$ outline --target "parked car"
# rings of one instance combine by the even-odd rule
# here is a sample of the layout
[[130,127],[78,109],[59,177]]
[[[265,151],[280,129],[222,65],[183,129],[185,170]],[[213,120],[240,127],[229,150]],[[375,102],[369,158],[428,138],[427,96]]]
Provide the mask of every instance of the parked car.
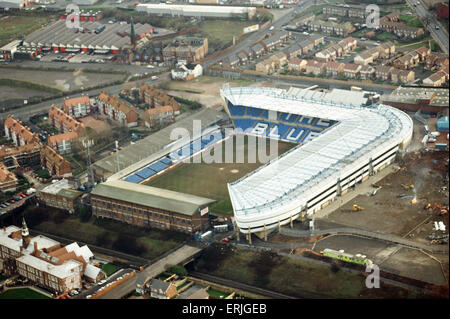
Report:
[[12,203],[15,203],[14,199],[12,199],[8,202]]

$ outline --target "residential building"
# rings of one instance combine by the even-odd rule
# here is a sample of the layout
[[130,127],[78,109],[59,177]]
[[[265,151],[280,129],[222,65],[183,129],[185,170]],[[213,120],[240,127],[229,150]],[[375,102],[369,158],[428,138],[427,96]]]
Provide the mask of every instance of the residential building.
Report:
[[325,62],[334,61],[336,58],[336,52],[326,48],[326,49],[319,51],[315,53],[315,59],[318,61]]
[[162,281],[158,279],[151,279],[149,283],[149,285],[150,297],[158,299],[170,299],[174,298],[177,294],[177,289],[175,285],[173,283],[169,282]]
[[274,65],[275,68],[277,69],[281,67],[285,64],[287,63],[288,59],[287,55],[283,52],[278,52],[270,57],[269,60],[273,61]]
[[137,126],[138,116],[133,106],[128,106],[126,102],[120,101],[116,96],[110,96],[104,92],[101,92],[97,99],[98,107],[100,113],[105,115],[112,120],[120,123],[121,125],[129,127],[133,127]]
[[419,64],[420,58],[419,59],[419,54],[414,51],[412,51],[400,57],[393,62],[394,67],[405,70],[414,68],[415,67]]
[[60,154],[62,154],[60,155],[72,153],[73,148],[73,144],[78,141],[79,136],[77,132],[66,132],[68,133],[64,133],[50,136],[48,139],[48,145],[50,146]]
[[208,223],[208,205],[216,201],[210,199],[182,193],[166,190],[145,185],[131,183],[126,181],[117,180],[115,181],[108,181],[97,185],[91,193],[91,198],[92,212],[94,216],[113,219],[138,226],[164,229],[193,234],[198,230],[203,230]]
[[431,53],[431,51],[428,47],[424,46],[423,46],[418,49],[415,50],[415,51],[418,55],[419,56],[419,60],[420,62],[424,62]]
[[375,76],[375,70],[372,66],[368,65],[362,65],[359,71],[359,72],[361,79],[368,80]]
[[265,74],[270,74],[276,70],[274,61],[268,59],[260,62],[255,65],[255,69],[257,72],[261,72]]
[[77,132],[80,136],[85,135],[86,131],[85,125],[63,111],[53,105],[49,111],[49,121],[51,122],[52,126],[59,130],[59,131],[63,133],[72,132]]
[[14,173],[10,172],[5,166],[4,164],[0,162],[0,192],[15,191],[18,183],[18,180]]
[[139,88],[139,99],[150,106],[156,108],[169,105],[173,108],[175,116],[180,113],[180,108],[174,97],[168,96],[166,92],[157,88],[153,86],[150,86],[142,82]]
[[295,58],[301,55],[302,53],[302,49],[298,44],[294,44],[283,50],[283,52],[287,55],[288,59]]
[[432,86],[436,87],[441,86],[446,83],[446,75],[443,71],[439,71],[435,73],[434,73],[422,81],[423,84],[427,86]]
[[413,82],[414,80],[415,75],[413,71],[409,70],[404,70],[396,69],[394,68],[391,73],[391,82],[395,83],[399,83],[406,84]]
[[24,219],[21,228],[14,226],[3,227],[0,231],[0,271],[4,271],[8,275],[12,275],[17,274],[29,280],[33,283],[55,292],[57,294],[65,294],[75,289],[80,289],[82,285],[82,278],[89,280],[89,275],[93,273],[102,273],[100,269],[92,264],[93,253],[86,245],[81,247],[75,242],[64,247],[58,242],[42,235],[31,237],[27,226]]
[[355,78],[359,77],[359,72],[361,68],[361,65],[349,63],[345,63],[343,70],[343,73],[345,77],[350,78]]
[[65,99],[63,103],[63,109],[65,113],[77,119],[88,115],[92,112],[92,107],[91,105],[89,96],[85,95],[83,95],[83,96],[75,98],[69,99]]
[[310,40],[304,40],[298,43],[298,44],[302,49],[302,54],[306,54],[312,50],[314,49],[314,41]]
[[353,62],[356,64],[363,65],[367,65],[374,62],[374,57],[379,55],[374,52],[375,51],[371,51],[365,50],[367,51],[364,51],[355,55]]
[[368,15],[369,14],[366,10],[366,6],[358,5],[345,5],[345,6],[335,4],[337,5],[326,5],[323,7],[323,11],[322,11],[324,15],[335,16],[347,17],[352,18],[358,18],[365,19]]
[[145,110],[144,117],[145,126],[152,128],[156,128],[154,127],[160,128],[174,122],[175,120],[174,112],[172,106],[168,105],[163,107],[151,108]]
[[72,174],[70,163],[54,150],[54,149],[47,145],[45,145],[41,150],[41,166],[49,171],[52,176],[71,176]]
[[340,74],[344,72],[344,68],[345,64],[340,62],[333,62],[331,61],[326,63],[326,72],[328,76],[337,76]]
[[62,209],[67,211],[70,213],[74,213],[77,208],[80,204],[80,197],[84,193],[73,189],[73,184],[68,181],[69,180],[63,178],[55,183],[53,183],[38,191],[37,193],[37,197],[40,203],[45,205],[51,207]]
[[187,81],[197,77],[201,76],[203,71],[201,64],[193,65],[185,65],[183,64],[176,68],[177,69],[172,69],[171,72],[171,78],[174,80],[178,80]]
[[357,40],[352,37],[348,37],[338,42],[339,45],[341,45],[345,53],[352,51],[357,48]]
[[288,69],[291,71],[304,72],[306,69],[307,61],[303,59],[293,58],[291,58],[288,63]]
[[206,38],[182,37],[184,38],[175,38],[173,42],[164,47],[162,51],[163,56],[165,64],[173,65],[179,63],[187,64],[192,63],[204,58],[208,52],[208,39]]
[[33,134],[29,128],[23,125],[21,121],[15,120],[13,116],[8,116],[4,123],[5,138],[12,140],[16,146],[22,146],[22,145],[38,143],[40,142],[39,138],[37,134]]
[[440,69],[444,67],[449,65],[449,59],[445,57],[438,56],[434,54],[430,54],[426,59],[425,61],[426,63],[426,68],[430,70],[436,69]]
[[225,58],[225,60],[223,60],[223,64],[228,67],[234,68],[234,67],[239,65],[240,64],[240,60],[237,54],[231,54],[231,55]]
[[262,56],[265,52],[265,50],[264,46],[260,43],[256,43],[250,47],[250,49],[254,58],[258,58]]
[[325,72],[326,63],[312,60],[307,60],[306,68],[306,73],[310,74],[319,75]]
[[309,36],[308,35],[307,40],[313,41],[312,42],[314,43],[314,47],[315,47],[323,43],[324,43],[325,39],[323,35],[318,34],[314,34]]
[[339,23],[331,21],[325,21],[315,19],[317,20],[312,21],[308,23],[308,30],[315,32],[319,32],[328,35],[346,36],[348,34],[354,31],[355,29],[350,22]]
[[40,163],[40,156],[41,144],[37,142],[14,147],[10,147],[5,145],[0,148],[0,161],[4,162],[6,166],[11,167],[28,166]]
[[248,61],[249,57],[245,52],[241,51],[236,54],[239,59],[239,63],[242,65],[245,65]]
[[307,24],[315,19],[315,15],[313,13],[309,13],[309,14],[302,16],[298,18],[291,22],[297,26],[297,27],[302,26],[308,25]]
[[390,80],[391,78],[391,74],[394,69],[395,68],[391,66],[387,66],[377,65],[379,66],[375,66],[375,77],[380,80],[385,81]]

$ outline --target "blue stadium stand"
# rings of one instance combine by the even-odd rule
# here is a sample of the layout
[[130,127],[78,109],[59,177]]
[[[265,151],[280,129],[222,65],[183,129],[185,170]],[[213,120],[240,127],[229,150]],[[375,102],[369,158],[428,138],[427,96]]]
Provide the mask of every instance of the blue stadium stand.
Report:
[[247,116],[258,117],[258,118],[261,117],[262,110],[260,109],[249,107],[247,107],[247,111],[246,114]]
[[268,119],[268,110],[264,110],[260,116],[261,118]]
[[140,177],[135,174],[134,174],[132,175],[131,175],[125,178],[124,180],[132,183],[138,183],[142,181],[144,179]]
[[167,168],[168,166],[163,163],[159,161],[153,163],[146,168],[148,168],[156,172],[159,172]]
[[231,104],[228,105],[230,111],[233,117],[234,116],[244,116],[245,112],[245,107],[241,106],[235,106]]
[[297,119],[297,123],[311,125],[318,120],[318,118],[314,118],[305,116],[299,116],[298,121]]
[[336,123],[336,121],[331,120],[327,120],[319,119],[314,125],[314,127],[321,129],[329,128],[330,127]]
[[146,168],[145,168],[134,174],[141,178],[146,179],[156,174],[156,172],[150,169]]

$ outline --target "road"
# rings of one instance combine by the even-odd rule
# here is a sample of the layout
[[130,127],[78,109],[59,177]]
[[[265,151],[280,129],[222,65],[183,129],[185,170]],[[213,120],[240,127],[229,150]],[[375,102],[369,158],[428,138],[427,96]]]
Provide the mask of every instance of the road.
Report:
[[[24,121],[28,121],[29,117],[37,113],[43,112],[49,110],[52,104],[58,105],[62,104],[65,99],[70,98],[77,97],[81,95],[81,93],[77,93],[72,95],[71,95],[46,101],[40,103],[27,106],[20,108],[15,109],[0,113],[0,118],[5,118],[9,115],[13,115],[17,119]],[[153,85],[161,81],[168,80],[169,78],[169,72],[159,75],[159,80],[154,80],[148,79],[126,82],[123,84],[115,85],[107,87],[100,89],[95,89],[83,91],[83,94],[87,94],[90,96],[94,96],[100,94],[101,91],[104,91],[111,95],[118,95],[125,85],[132,85],[136,83],[143,81],[148,84]]]
[[202,63],[203,68],[210,66],[248,47],[255,43],[259,39],[266,34],[271,27],[274,27],[273,30],[281,30],[281,27],[289,22],[297,14],[314,4],[314,0],[301,1],[294,10],[290,10],[280,17],[275,21],[274,21],[265,28],[257,31],[248,36],[247,38],[236,44],[235,48],[225,54],[208,60]]
[[[427,8],[422,1],[414,0],[405,0],[408,4],[420,19],[424,25],[438,44],[441,48],[445,54],[449,54],[449,36],[447,32],[441,28],[438,31],[434,26],[439,25],[436,16],[428,11]],[[425,23],[425,19],[431,22],[429,24]],[[418,4],[415,7],[414,4]]]
[[152,264],[147,267],[140,273],[114,288],[114,289],[99,298],[102,299],[120,299],[125,296],[132,292],[136,289],[136,285],[137,281],[140,276],[144,275],[148,277],[154,277],[161,273],[165,271],[166,265],[175,265],[180,263],[200,252],[201,248],[190,246],[186,244],[168,255]]

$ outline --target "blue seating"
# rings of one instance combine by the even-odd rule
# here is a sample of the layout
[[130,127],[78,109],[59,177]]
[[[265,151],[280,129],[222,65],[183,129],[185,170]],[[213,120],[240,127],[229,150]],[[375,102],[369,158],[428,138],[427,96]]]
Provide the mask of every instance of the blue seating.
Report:
[[163,163],[159,161],[153,163],[146,168],[148,168],[156,172],[159,172],[167,168],[168,166]]
[[297,123],[311,125],[316,121],[319,119],[315,118],[304,116],[301,115],[301,117],[300,115],[297,121]]
[[298,143],[302,142],[305,136],[308,132],[310,130],[302,127],[291,126],[293,127],[289,127],[289,128],[286,133],[283,137],[282,140],[290,142]]
[[[270,138],[277,138],[274,136],[275,134],[279,136],[278,139],[282,139],[290,127],[290,126],[282,124],[276,123],[275,123],[270,126],[270,127],[266,132],[266,136]],[[274,129],[276,126],[277,130],[275,133]]]
[[288,113],[282,113],[279,118],[279,121],[281,121],[289,123],[295,123],[298,118],[298,115],[296,115]]
[[144,179],[140,177],[135,174],[134,174],[132,175],[131,175],[125,178],[125,182],[126,181],[133,183],[138,183],[142,181]]
[[138,172],[134,174],[144,179],[146,179],[156,174],[156,172],[148,168],[145,168],[141,170]]
[[249,128],[252,127],[255,121],[254,120],[244,119],[234,119],[234,120],[236,127],[242,129],[244,131]]
[[266,119],[268,119],[268,110],[264,110],[259,117]]
[[261,117],[262,111],[261,109],[251,107],[247,107],[247,110],[246,115],[249,116],[257,117]]
[[171,163],[171,162],[170,158],[166,157],[165,157],[160,160],[160,161],[165,164],[168,165],[172,164]]
[[244,116],[245,112],[245,107],[241,106],[236,106],[229,103],[228,106],[230,111],[233,116]]
[[194,153],[196,153],[205,147],[201,144],[201,140],[197,140],[195,141],[190,144],[190,147],[193,152]]

